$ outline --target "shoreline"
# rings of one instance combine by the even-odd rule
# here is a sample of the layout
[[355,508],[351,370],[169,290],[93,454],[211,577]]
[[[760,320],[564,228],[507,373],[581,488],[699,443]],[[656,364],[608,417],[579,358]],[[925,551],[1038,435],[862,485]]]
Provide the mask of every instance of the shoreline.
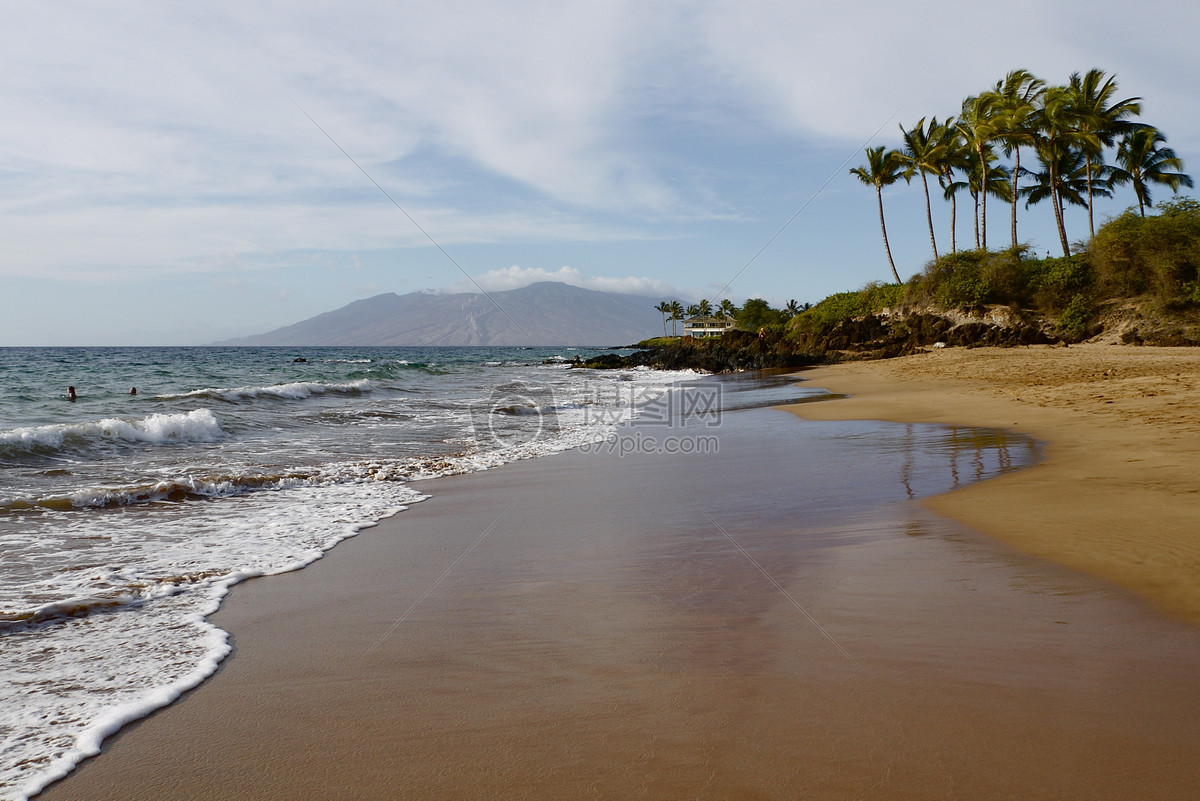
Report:
[[[105,741],[104,752],[38,798],[290,798],[782,798],[1079,797],[1123,799],[1143,794],[1152,775],[1156,798],[1194,798],[1200,782],[1200,691],[1190,680],[1200,662],[1200,640],[1191,628],[1151,612],[1097,581],[1044,564],[926,512],[907,498],[943,490],[950,480],[936,427],[851,423],[810,426],[775,408],[735,411],[722,421],[720,455],[696,462],[658,454],[566,453],[424,484],[433,497],[347,541],[301,572],[239,583],[211,622],[230,632],[236,649],[214,677],[173,704]],[[973,444],[963,455],[992,458]],[[1097,772],[1097,763],[1129,768]]]
[[1178,348],[1081,345],[1066,347],[944,349],[891,360],[845,363],[803,371],[807,383],[851,396],[828,403],[791,405],[788,411],[813,421],[861,419],[981,426],[1025,433],[1045,443],[1044,460],[1034,467],[923,500],[926,507],[1029,554],[1099,578],[1135,593],[1168,614],[1200,626],[1200,479],[1194,468],[1200,461],[1200,352]]

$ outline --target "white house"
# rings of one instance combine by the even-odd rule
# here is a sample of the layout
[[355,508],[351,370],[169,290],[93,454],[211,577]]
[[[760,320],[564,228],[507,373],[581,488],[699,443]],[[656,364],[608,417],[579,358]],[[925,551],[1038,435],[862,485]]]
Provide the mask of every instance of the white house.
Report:
[[721,336],[728,331],[734,328],[733,318],[698,315],[684,321],[684,335],[698,338],[717,337]]

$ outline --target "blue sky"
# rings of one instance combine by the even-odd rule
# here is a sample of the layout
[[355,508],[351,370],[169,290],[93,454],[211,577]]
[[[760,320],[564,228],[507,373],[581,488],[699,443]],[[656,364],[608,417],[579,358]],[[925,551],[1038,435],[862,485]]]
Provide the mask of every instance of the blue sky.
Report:
[[[1150,23],[1137,23],[1128,4],[1112,2],[850,2],[438,2],[193,3],[71,2],[6,4],[0,54],[0,345],[196,344],[269,330],[380,292],[471,288],[464,272],[490,290],[551,278],[596,288],[713,298],[798,209],[807,208],[731,285],[729,296],[807,301],[887,276],[873,191],[846,175],[866,144],[898,145],[898,124],[954,113],[965,96],[986,89],[1013,67],[1024,67],[1052,83],[1095,66],[1117,74],[1122,96],[1143,96],[1143,119],[1160,127],[1192,173],[1200,177],[1199,11],[1179,0],[1156,3]],[[919,271],[930,255],[919,183],[884,195],[893,252],[903,277]],[[1041,251],[1059,250],[1048,205],[1021,212],[1021,236]],[[461,266],[461,272],[305,116],[318,122]],[[995,202],[989,221],[993,244],[1006,241],[1008,207]],[[1129,190],[1097,208],[1101,219],[1135,203]],[[1071,210],[1066,224],[1072,240],[1087,233],[1084,212]],[[936,205],[940,246],[948,245],[949,206]],[[960,213],[959,244],[971,239],[969,215]]]

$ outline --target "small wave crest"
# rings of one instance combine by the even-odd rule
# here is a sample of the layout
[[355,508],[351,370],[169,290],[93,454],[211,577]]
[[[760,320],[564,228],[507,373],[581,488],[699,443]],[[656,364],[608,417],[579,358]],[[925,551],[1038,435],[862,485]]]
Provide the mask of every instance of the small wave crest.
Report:
[[85,597],[50,603],[36,609],[24,612],[8,612],[0,611],[0,634],[9,631],[26,628],[31,628],[83,617],[97,613],[114,611],[131,603],[134,599],[128,596],[106,597]]
[[188,476],[139,485],[119,487],[92,487],[80,489],[68,494],[10,500],[0,503],[0,515],[6,512],[15,513],[38,509],[65,511],[76,509],[103,509],[127,506],[215,499],[233,497],[266,490],[276,490],[327,482],[318,475],[304,472],[293,472],[285,474],[214,475],[199,477]]
[[180,394],[159,396],[158,400],[175,400],[187,398],[204,398],[234,403],[259,399],[303,400],[311,397],[328,393],[359,394],[373,391],[373,386],[367,378],[345,383],[297,382],[257,387],[217,388],[204,388]]
[[399,359],[397,360],[374,361],[367,367],[358,369],[350,373],[348,377],[380,379],[384,380],[401,378],[414,373],[422,373],[434,376],[446,375],[449,371],[427,363]]
[[0,433],[0,456],[13,456],[50,454],[63,451],[83,452],[96,447],[138,443],[160,445],[190,442],[212,442],[221,439],[224,434],[215,416],[206,408],[185,413],[169,414],[155,414],[139,419],[106,418],[93,422],[54,424],[14,429]]

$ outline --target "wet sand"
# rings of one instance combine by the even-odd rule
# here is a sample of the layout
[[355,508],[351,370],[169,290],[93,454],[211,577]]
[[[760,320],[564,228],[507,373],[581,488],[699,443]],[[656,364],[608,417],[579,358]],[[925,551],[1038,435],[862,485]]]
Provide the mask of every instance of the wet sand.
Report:
[[[435,497],[344,543],[305,571],[240,584],[213,621],[234,634],[235,651],[213,680],[105,744],[105,752],[40,797],[48,799],[289,799],[702,798],[706,799],[1195,798],[1200,791],[1200,635],[1101,581],[1043,562],[929,512],[910,498],[947,490],[980,470],[1030,457],[1029,442],[967,431],[860,423],[808,423],[780,410],[758,409],[726,414],[718,431],[720,452],[707,457],[573,452],[419,485]],[[806,405],[851,412],[851,400]]]
[[1122,585],[1157,604],[1164,611],[1200,624],[1200,377],[1200,353],[1193,349],[1083,345],[1067,348],[947,349],[895,360],[838,365],[805,373],[810,382],[854,397],[837,403],[794,406],[792,411],[811,420],[864,418],[990,426],[1028,433],[1048,443],[1046,462],[1033,469],[928,500],[926,506],[1029,553]]

